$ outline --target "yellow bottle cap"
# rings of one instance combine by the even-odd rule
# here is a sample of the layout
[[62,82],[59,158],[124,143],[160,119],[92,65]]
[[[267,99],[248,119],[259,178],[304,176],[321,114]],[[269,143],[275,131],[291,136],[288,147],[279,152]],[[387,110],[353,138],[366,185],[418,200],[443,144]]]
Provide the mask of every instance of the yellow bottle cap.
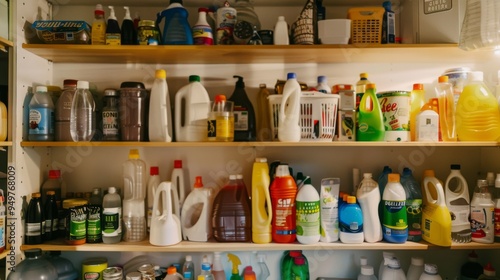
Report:
[[162,79],[166,79],[166,71],[162,69],[157,69],[155,72],[155,78]]
[[388,174],[388,182],[394,183],[395,182],[400,182],[400,175],[397,173],[392,173]]

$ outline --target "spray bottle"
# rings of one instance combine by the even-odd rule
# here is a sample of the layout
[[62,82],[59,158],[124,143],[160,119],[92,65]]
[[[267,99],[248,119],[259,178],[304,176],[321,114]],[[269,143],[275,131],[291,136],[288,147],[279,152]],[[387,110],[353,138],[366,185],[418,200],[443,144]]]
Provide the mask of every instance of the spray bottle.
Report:
[[229,253],[228,254],[228,259],[232,264],[232,268],[230,280],[243,280],[243,279],[239,273],[239,268],[238,268],[241,263],[240,259],[236,255]]

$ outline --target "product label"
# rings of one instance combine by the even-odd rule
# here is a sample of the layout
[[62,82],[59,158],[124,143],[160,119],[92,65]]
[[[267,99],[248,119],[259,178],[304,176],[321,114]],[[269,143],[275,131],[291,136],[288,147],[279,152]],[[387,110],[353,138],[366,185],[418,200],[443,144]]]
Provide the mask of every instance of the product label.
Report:
[[424,0],[424,14],[430,14],[434,13],[447,11],[452,9],[452,0]]
[[471,214],[470,212],[471,217],[470,222],[471,228],[472,234],[471,232],[473,238],[482,238],[486,237],[488,233],[492,231],[491,225],[494,218],[494,207],[471,206]]
[[309,202],[297,201],[296,204],[296,229],[297,235],[304,236],[317,236],[320,232],[319,227],[320,229],[320,202],[318,201]]
[[275,216],[273,214],[274,223],[276,230],[275,234],[282,235],[288,235],[296,233],[295,224],[296,226],[296,221],[294,213],[296,209],[295,204],[295,200],[292,198],[280,198],[272,203],[275,204],[273,208]]
[[53,134],[53,127],[54,113],[52,109],[44,107],[46,108],[38,108],[29,110],[29,134]]
[[416,199],[412,200],[406,200],[406,206],[408,226],[408,241],[414,241],[416,242],[421,240],[422,231],[421,227],[422,213],[422,199]]
[[494,211],[494,230],[495,236],[496,238],[500,238],[500,208],[495,208]]
[[39,222],[34,222],[36,223],[26,223],[26,230],[25,235],[28,236],[39,236],[42,234],[42,230],[44,227],[44,222],[43,224]]
[[69,209],[69,216],[66,221],[67,225],[66,240],[80,240],[86,238],[86,231],[87,211],[87,207],[85,206],[72,207],[74,208]]
[[102,209],[100,205],[89,205],[88,208],[87,229],[87,239],[90,240],[96,240],[101,239],[102,234],[101,221],[101,209]]
[[45,220],[45,233],[54,232],[58,230],[58,219],[56,218],[52,218],[54,219],[49,219]]
[[234,138],[234,128],[233,130],[234,124],[234,118],[230,117],[221,116],[217,116],[216,119],[216,137],[219,139],[229,139]]
[[5,216],[0,216],[0,248],[4,248],[5,246]]
[[384,227],[389,228],[387,229],[392,230],[392,235],[396,229],[396,231],[400,230],[406,232],[408,227],[407,220],[407,214],[405,205],[406,201],[398,201],[384,200],[383,223]]
[[94,22],[92,25],[92,38],[91,38],[93,46],[94,45],[104,45],[105,43],[105,34],[106,26],[104,22],[105,21],[97,21],[99,22]]
[[210,26],[194,26],[192,30],[193,38],[195,46],[196,45],[213,45],[213,41],[212,32]]
[[239,106],[235,106],[234,113],[234,130],[237,131],[247,131],[249,128],[248,120],[249,122],[248,111],[243,107]]
[[103,236],[108,237],[115,237],[122,233],[121,220],[122,211],[121,207],[116,207],[114,208],[104,208],[103,213],[103,222],[102,227],[103,231],[102,232]]
[[[464,226],[469,227],[470,224],[469,219],[470,209],[469,205],[465,202],[466,201],[462,199],[460,200],[452,201],[449,203],[447,203],[448,208],[450,212],[452,219],[452,227],[457,227]],[[461,201],[464,201],[465,204],[461,205],[457,205],[456,203]]]
[[323,179],[322,181],[320,201],[321,213],[320,218],[321,222],[320,227],[320,238],[322,242],[333,242],[338,240],[339,236],[338,206],[338,192],[339,191],[335,192],[331,190],[337,190],[340,186],[331,180],[327,179]]
[[379,99],[380,106],[382,111],[385,129],[387,131],[409,131],[410,111],[410,92],[388,92],[386,93],[382,93],[382,95]]
[[217,131],[217,123],[215,119],[210,119],[207,121],[208,127],[208,133],[207,135],[209,140],[214,140],[216,139]]
[[121,45],[121,34],[119,33],[107,33],[106,36],[106,45]]
[[102,113],[103,131],[103,135],[108,136],[113,136],[118,135],[119,126],[118,119],[118,111],[103,111]]

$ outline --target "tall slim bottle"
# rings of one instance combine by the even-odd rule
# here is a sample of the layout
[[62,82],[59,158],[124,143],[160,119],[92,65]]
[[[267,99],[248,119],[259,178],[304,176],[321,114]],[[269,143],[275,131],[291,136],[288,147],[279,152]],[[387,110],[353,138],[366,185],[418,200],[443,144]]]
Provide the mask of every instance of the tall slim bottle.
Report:
[[106,43],[106,22],[104,18],[105,13],[101,4],[97,4],[95,8],[94,14],[95,18],[92,24],[92,34],[91,41],[92,45],[105,45]]
[[58,235],[58,209],[57,205],[54,191],[47,191],[46,195],[46,199],[44,203],[43,208],[45,223],[45,229],[44,240],[51,240],[55,239]]
[[375,84],[368,84],[359,105],[358,127],[356,133],[356,141],[383,141],[385,137],[385,129],[384,125],[382,112],[376,93],[376,88]]
[[87,232],[86,243],[102,243],[102,228],[101,224],[102,212],[102,196],[100,188],[93,188],[91,196],[87,207],[88,211],[87,218]]
[[27,213],[26,219],[25,234],[25,244],[29,245],[40,244],[43,242],[43,238],[45,227],[45,222],[42,210],[41,195],[38,191],[37,193],[32,193],[32,197],[29,203]]
[[453,86],[448,80],[448,76],[443,75],[439,77],[438,82],[439,82],[435,89],[438,100],[439,112],[439,126],[441,134],[442,141],[457,141],[455,113],[455,101],[454,97]]
[[122,207],[120,195],[116,191],[116,187],[109,187],[108,192],[103,199],[103,214],[102,235],[103,243],[109,244],[116,243],[120,242],[122,237],[122,225],[121,227],[122,219]]
[[86,141],[90,141],[94,135],[96,128],[96,106],[92,95],[89,89],[89,81],[77,81],[77,89],[74,96],[71,107],[70,128],[71,136],[74,142]]
[[153,142],[172,142],[172,125],[170,101],[169,92],[166,80],[166,71],[162,69],[158,69],[155,73],[155,79],[151,90],[149,108],[149,140]]
[[425,96],[424,85],[420,83],[416,83],[418,84],[413,84],[413,90],[411,91],[410,98],[411,99],[410,104],[410,133],[411,141],[416,141],[416,126],[417,116],[421,111],[422,106],[425,104]]
[[256,158],[252,170],[252,201],[251,199],[252,207],[252,241],[255,243],[270,243],[272,239],[271,232],[271,228],[272,212],[270,211],[271,201],[269,190],[270,183],[269,170],[266,158]]

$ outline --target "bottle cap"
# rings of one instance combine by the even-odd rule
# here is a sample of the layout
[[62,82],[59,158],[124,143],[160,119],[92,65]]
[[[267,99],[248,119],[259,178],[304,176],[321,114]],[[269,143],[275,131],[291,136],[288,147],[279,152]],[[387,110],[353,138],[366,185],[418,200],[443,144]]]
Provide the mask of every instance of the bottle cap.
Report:
[[363,176],[363,178],[369,179],[372,178],[372,173],[364,173]]
[[435,177],[435,171],[431,169],[428,169],[424,170],[423,176],[424,178],[427,177]]
[[347,199],[347,203],[350,204],[355,204],[356,202],[356,197],[354,196],[348,196]]
[[198,10],[199,13],[202,12],[208,13],[209,9],[204,7],[200,7]]
[[190,255],[186,255],[185,260],[189,262],[192,261],[192,256]]
[[237,179],[237,175],[233,174],[232,174],[230,175],[229,176],[229,180],[236,180]]
[[92,193],[92,194],[96,195],[100,195],[101,191],[101,188],[95,187],[97,188],[93,188]]
[[243,179],[243,175],[241,174],[236,174],[236,179],[240,180]]
[[400,268],[400,264],[399,260],[395,257],[384,258],[385,265],[386,265],[390,268],[394,269],[398,269]]
[[285,21],[285,17],[283,16],[279,16],[278,19],[278,21]]
[[109,15],[108,20],[117,20],[116,16],[115,15],[114,7],[112,6],[108,6],[108,7],[110,10],[110,17]]
[[373,275],[374,275],[374,270],[372,266],[368,265],[365,265],[361,266],[361,274],[364,275],[368,276]]
[[168,266],[167,273],[169,275],[171,275],[176,274],[177,270],[175,266],[170,266],[169,268]]
[[392,5],[391,1],[384,1],[382,5],[386,10],[390,11],[392,7]]
[[236,83],[236,87],[239,88],[245,88],[245,84],[243,80],[244,78],[240,76],[234,75],[233,78],[237,78],[238,79]]
[[410,170],[408,167],[404,167],[403,172],[403,176],[411,176],[412,174],[411,168]]
[[55,191],[51,190],[49,191],[48,192],[47,190],[46,195],[55,195]]
[[76,87],[78,81],[73,79],[65,79],[63,82],[63,87]]
[[297,77],[296,73],[292,72],[291,72],[287,74],[287,80],[290,79],[296,79]]
[[182,160],[174,160],[174,168],[182,168]]
[[280,177],[289,176],[290,174],[289,170],[288,165],[286,165],[280,164],[276,169],[276,173],[275,177]]
[[413,90],[424,90],[424,85],[420,83],[415,83],[417,84],[413,84]]
[[368,74],[366,73],[360,73],[360,78],[364,78],[367,79],[368,78]]
[[488,262],[484,267],[483,272],[486,276],[495,276],[496,272],[491,263]]
[[95,8],[94,14],[97,15],[103,15],[104,17],[104,13],[105,13],[102,5],[101,4],[97,4]]
[[368,258],[364,256],[361,256],[360,259],[360,264],[361,266],[365,266],[368,265]]
[[481,82],[483,81],[484,75],[482,71],[473,71],[469,73],[468,74],[468,82],[480,81]]
[[157,69],[155,72],[155,78],[160,79],[166,79],[166,71],[162,69]]
[[202,176],[196,176],[195,179],[194,188],[202,188],[203,186],[202,180]]
[[400,175],[397,173],[392,173],[388,174],[388,182],[400,182]]
[[40,198],[41,196],[42,195],[38,192],[34,193],[32,193],[32,197],[35,198]]
[[325,76],[318,76],[317,80],[318,84],[321,83],[326,83],[327,81],[327,77]]
[[119,94],[118,90],[112,88],[108,88],[104,90],[104,96],[118,96]]
[[130,14],[130,10],[128,6],[124,6],[123,8],[125,9],[125,13],[124,20],[128,20],[132,21],[131,15]]
[[376,84],[372,83],[370,83],[366,85],[366,89],[375,89],[376,88]]
[[440,83],[447,83],[449,81],[449,77],[445,75],[441,75],[443,76],[439,76],[438,81]]
[[159,175],[159,167],[157,166],[151,166],[150,169],[150,176]]
[[438,273],[438,269],[437,265],[433,264],[425,264],[424,269],[425,273],[433,275],[437,275]]
[[346,202],[348,201],[349,194],[345,193],[343,193],[342,198],[343,201]]
[[225,100],[227,100],[225,95],[221,94],[217,95],[216,95],[215,99],[215,103],[223,103],[227,101]]
[[495,183],[495,188],[500,188],[500,174],[499,172],[496,176]]
[[49,170],[49,175],[48,173],[49,179],[59,179],[60,177],[60,170]]
[[424,265],[424,259],[420,257],[412,257],[411,260],[411,264],[416,266],[420,266]]
[[201,80],[200,76],[196,75],[190,75],[189,78],[189,82],[200,82]]
[[37,86],[36,88],[36,92],[42,92],[46,93],[47,91],[47,87],[45,86]]
[[265,83],[261,83],[260,85],[259,83],[259,88],[267,88],[267,85]]
[[129,152],[129,159],[139,159],[139,153],[138,149],[131,149]]
[[114,187],[109,187],[108,189],[108,193],[112,194],[116,193],[116,188]]
[[[487,192],[487,190],[488,184],[486,180],[482,179],[478,179],[480,180],[477,180],[477,187],[480,188],[485,188]],[[485,191],[480,191],[483,192]]]
[[87,81],[78,81],[77,84],[77,88],[80,89],[89,89],[89,82]]
[[453,164],[449,167],[453,170],[460,170],[461,168],[460,164]]
[[492,172],[487,172],[486,181],[487,179],[488,186],[493,186],[495,183],[495,174]]
[[[256,157],[255,162],[262,163],[267,163],[267,158],[257,158]],[[499,175],[500,177],[500,174]]]

